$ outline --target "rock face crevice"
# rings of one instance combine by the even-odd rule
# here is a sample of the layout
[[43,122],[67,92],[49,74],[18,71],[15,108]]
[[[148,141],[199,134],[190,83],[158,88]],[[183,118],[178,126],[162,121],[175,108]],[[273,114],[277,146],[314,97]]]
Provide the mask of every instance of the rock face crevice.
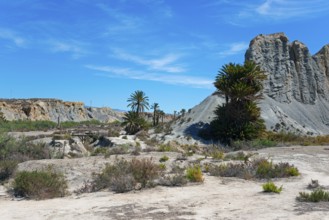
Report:
[[34,121],[39,120],[44,120],[57,122],[58,120],[63,121],[84,121],[93,119],[98,120],[104,122],[109,122],[117,120],[121,120],[122,114],[113,110],[109,108],[101,108],[85,107],[83,102],[66,102],[61,100],[55,99],[0,99],[0,110],[4,115],[7,120],[30,120]]
[[329,90],[328,86],[329,66],[329,47],[328,45],[322,48],[318,53],[313,56],[310,53],[308,48],[302,43],[298,41],[293,41],[291,44],[284,33],[276,33],[278,34],[264,35],[260,35],[254,38],[250,43],[250,45],[245,55],[245,60],[252,60],[258,64],[267,74],[268,78],[264,85],[264,93],[273,99],[281,103],[291,103],[293,99],[304,104],[315,104],[318,99],[320,98],[328,100],[328,94]]

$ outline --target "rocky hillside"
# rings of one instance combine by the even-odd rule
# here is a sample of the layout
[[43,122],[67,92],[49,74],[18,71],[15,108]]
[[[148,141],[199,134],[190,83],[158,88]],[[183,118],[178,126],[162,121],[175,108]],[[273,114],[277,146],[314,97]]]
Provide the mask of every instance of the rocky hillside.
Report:
[[0,99],[0,110],[4,115],[7,120],[48,120],[57,122],[59,118],[61,122],[62,121],[83,121],[95,119],[104,122],[109,122],[117,120],[121,120],[122,114],[113,110],[109,108],[101,108],[85,107],[83,102],[66,102],[61,100],[55,99]]
[[[262,116],[265,120],[267,129],[277,131],[295,132],[302,134],[329,134],[329,128],[329,45],[324,46],[319,52],[312,56],[309,51],[306,45],[298,41],[290,42],[283,32],[269,35],[260,35],[251,40],[249,47],[245,55],[245,59],[254,61],[265,71],[268,77],[264,84],[264,98],[259,104],[262,110]],[[204,101],[195,107],[182,119],[185,122],[178,121],[174,126],[174,132],[187,135],[195,134],[200,125],[209,123],[214,116],[213,112],[218,103],[223,103],[223,97],[217,94],[213,94]]]

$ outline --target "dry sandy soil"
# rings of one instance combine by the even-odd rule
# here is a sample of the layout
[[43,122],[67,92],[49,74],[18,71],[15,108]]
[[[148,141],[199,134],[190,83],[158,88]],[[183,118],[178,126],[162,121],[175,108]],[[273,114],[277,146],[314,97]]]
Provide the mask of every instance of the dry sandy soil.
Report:
[[[266,194],[262,192],[261,184],[265,181],[250,181],[234,178],[228,178],[214,177],[205,175],[205,180],[203,184],[192,184],[182,187],[159,187],[120,194],[109,192],[88,193],[79,195],[73,194],[68,197],[39,201],[11,199],[4,191],[4,187],[0,186],[0,213],[1,219],[82,219],[167,219],[313,219],[329,219],[329,203],[302,203],[295,200],[300,191],[307,191],[307,186],[311,179],[317,179],[321,185],[328,187],[329,183],[329,147],[321,146],[309,146],[305,147],[296,146],[292,147],[270,148],[257,151],[259,155],[271,158],[275,162],[288,162],[297,166],[302,175],[298,177],[274,180],[275,184],[284,186],[281,194]],[[60,163],[62,169],[70,182],[71,191],[84,181],[90,178],[91,172],[99,170],[108,161],[100,157],[78,159],[42,161],[37,163]],[[20,169],[32,169],[35,163],[29,162],[20,166]],[[152,154],[148,156],[158,157]]]

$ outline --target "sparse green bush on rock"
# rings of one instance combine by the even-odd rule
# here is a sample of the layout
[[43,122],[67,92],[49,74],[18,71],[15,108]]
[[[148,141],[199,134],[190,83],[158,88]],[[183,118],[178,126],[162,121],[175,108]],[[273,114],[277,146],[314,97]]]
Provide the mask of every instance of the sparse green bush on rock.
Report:
[[14,172],[17,166],[18,162],[14,160],[4,160],[0,161],[0,183],[5,180],[10,178],[10,177]]
[[298,197],[297,198],[298,201],[305,202],[329,202],[329,192],[322,189],[316,189],[310,193],[304,192],[300,192]]
[[288,163],[284,163],[274,164],[272,162],[262,158],[248,162],[242,163],[229,163],[217,165],[209,165],[209,168],[208,168],[210,175],[216,176],[231,177],[235,177],[247,179],[251,179],[256,178],[260,179],[281,178],[287,177],[296,176],[300,175],[298,169],[292,165]]
[[163,156],[159,159],[159,162],[165,162],[170,159],[169,158],[169,157],[165,155]]
[[130,161],[124,159],[120,159],[116,161],[113,165],[109,164],[105,167],[101,173],[97,175],[94,180],[93,187],[94,191],[96,191],[107,188],[120,193],[128,191],[133,190],[138,182],[142,188],[149,187],[153,186],[153,180],[160,175],[160,167],[151,160],[153,159],[142,159],[140,160],[135,158]]
[[50,168],[43,171],[22,171],[16,174],[13,184],[13,190],[15,196],[31,198],[32,199],[48,199],[58,197],[62,197],[66,195],[67,191],[67,183],[65,178],[63,174],[56,172]]
[[195,166],[188,167],[186,171],[186,178],[192,182],[203,182],[204,180],[201,168],[199,165],[193,165]]
[[271,182],[268,182],[262,185],[263,191],[267,193],[271,192],[276,193],[281,193],[281,192],[283,188],[281,185],[281,187],[277,187],[274,183],[270,181]]

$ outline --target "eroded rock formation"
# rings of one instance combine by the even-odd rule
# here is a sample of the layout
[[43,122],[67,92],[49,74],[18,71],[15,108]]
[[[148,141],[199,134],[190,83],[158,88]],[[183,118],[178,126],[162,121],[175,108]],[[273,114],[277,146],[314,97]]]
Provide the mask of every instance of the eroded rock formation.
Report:
[[[245,59],[254,61],[265,71],[268,77],[264,84],[264,98],[259,104],[268,130],[291,132],[310,135],[315,134],[319,135],[324,134],[329,134],[329,45],[324,46],[319,52],[312,56],[306,46],[302,43],[298,41],[289,42],[288,37],[283,33],[278,33],[267,35],[259,35],[252,39],[245,55]],[[174,126],[174,133],[189,135],[197,134],[199,125],[202,124],[208,124],[214,116],[213,113],[217,105],[209,105],[209,99],[213,103],[220,103],[224,102],[224,98],[215,93],[210,96],[204,101],[195,107],[185,116],[184,123],[177,122]]]
[[121,119],[121,114],[109,108],[97,108],[85,107],[83,102],[66,102],[61,100],[55,99],[0,99],[0,110],[4,116],[8,120],[48,120],[56,122],[59,120],[62,121],[83,121],[95,119],[104,122],[109,122]]

